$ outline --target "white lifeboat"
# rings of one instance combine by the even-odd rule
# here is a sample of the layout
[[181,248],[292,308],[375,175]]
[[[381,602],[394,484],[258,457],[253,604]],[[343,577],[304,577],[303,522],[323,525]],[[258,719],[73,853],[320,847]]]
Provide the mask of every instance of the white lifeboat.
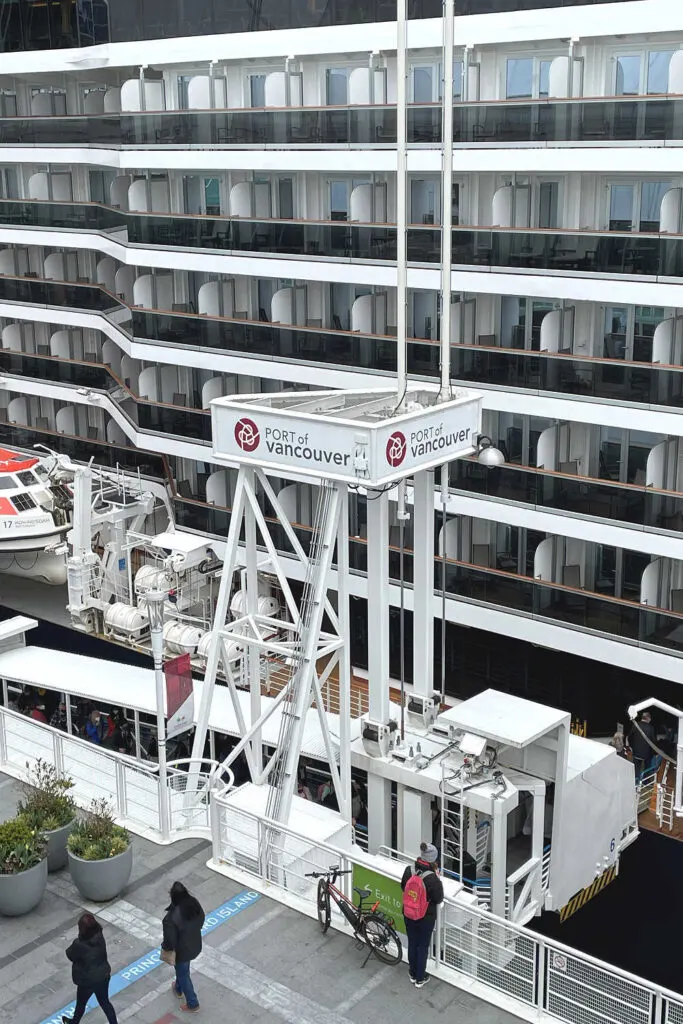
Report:
[[[52,465],[52,461],[5,449],[0,447],[0,555],[24,552],[44,552],[46,547],[56,545],[71,526],[71,492],[65,484],[52,484],[46,464]],[[0,565],[0,571],[13,572],[12,568],[5,568],[3,559]]]

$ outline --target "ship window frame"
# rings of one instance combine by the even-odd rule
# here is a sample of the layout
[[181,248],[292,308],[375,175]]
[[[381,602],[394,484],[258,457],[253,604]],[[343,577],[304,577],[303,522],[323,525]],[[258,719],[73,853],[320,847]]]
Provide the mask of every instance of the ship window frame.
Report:
[[13,496],[9,499],[16,510],[19,513],[31,511],[38,507],[32,495],[27,492],[23,492]]

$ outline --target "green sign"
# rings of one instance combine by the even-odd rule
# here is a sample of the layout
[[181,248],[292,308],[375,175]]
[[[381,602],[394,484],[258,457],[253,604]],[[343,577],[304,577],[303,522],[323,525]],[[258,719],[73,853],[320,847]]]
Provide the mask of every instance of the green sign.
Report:
[[[360,864],[353,864],[353,886],[371,890],[371,897],[365,902],[366,907],[376,901],[380,903],[378,909],[394,920],[395,929],[405,935],[405,926],[402,909],[403,905],[403,895],[399,881],[388,877]],[[354,903],[358,895],[354,893]]]

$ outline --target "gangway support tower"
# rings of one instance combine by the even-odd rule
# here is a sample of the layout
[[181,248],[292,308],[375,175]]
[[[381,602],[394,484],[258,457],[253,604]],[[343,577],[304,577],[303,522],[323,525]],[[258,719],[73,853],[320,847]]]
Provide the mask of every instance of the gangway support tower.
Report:
[[[481,397],[468,389],[457,389],[447,401],[440,401],[438,387],[408,386],[399,407],[395,389],[231,396],[212,401],[214,458],[239,469],[192,757],[202,756],[219,666],[226,677],[242,738],[223,763],[227,766],[244,750],[253,783],[269,785],[265,816],[286,825],[295,793],[307,712],[315,702],[340,813],[348,823],[351,819],[350,726],[350,683],[348,490],[363,490],[368,499],[369,722],[364,725],[377,735],[380,748],[389,734],[389,669],[388,618],[389,606],[387,501],[389,492],[398,483],[477,450],[481,419]],[[309,550],[305,550],[268,475],[317,485],[318,494]],[[262,712],[261,667],[263,659],[275,657],[288,667],[286,685]],[[251,722],[245,721],[237,696],[235,679],[226,655],[226,645],[237,643],[243,648],[243,677],[250,680]],[[264,578],[276,579],[286,605],[283,619],[275,619],[258,612]],[[333,736],[321,689],[332,672],[336,672],[339,690],[339,736]],[[280,708],[278,749],[264,765],[260,738],[264,720]],[[431,606],[434,581],[427,571],[414,573],[425,591],[414,598]],[[230,620],[230,603],[238,578],[243,595],[240,614]],[[291,549],[286,568],[280,562],[283,537]],[[421,502],[425,515],[433,520],[433,502]],[[303,581],[296,599],[290,579]],[[421,554],[431,560],[434,552],[425,550]]]

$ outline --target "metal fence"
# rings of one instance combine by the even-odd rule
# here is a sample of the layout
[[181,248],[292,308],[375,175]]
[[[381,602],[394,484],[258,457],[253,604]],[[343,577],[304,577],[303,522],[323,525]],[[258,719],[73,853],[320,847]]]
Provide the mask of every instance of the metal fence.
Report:
[[[476,907],[444,900],[434,941],[442,978],[459,983],[463,975],[538,1012],[550,1014],[568,1024],[683,1024],[683,997],[626,972]],[[304,898],[312,909],[315,905],[315,882],[304,874],[338,864],[344,869],[365,861],[362,850],[356,854],[314,840],[240,810],[231,809],[223,794],[212,798],[213,860],[238,867],[268,882],[270,893],[275,888],[296,907]],[[283,848],[290,850],[285,871],[282,858],[267,852],[266,834],[273,828],[282,836]],[[245,856],[245,845],[261,852],[261,856]]]
[[108,800],[119,823],[158,842],[161,837],[161,798],[168,799],[171,840],[187,835],[210,837],[209,793],[213,787],[217,765],[213,762],[201,762],[191,777],[198,782],[188,790],[189,760],[175,761],[168,764],[168,784],[164,795],[160,790],[157,764],[137,761],[133,758],[107,750],[88,741],[68,734],[0,706],[0,769],[23,780],[39,758],[53,765],[73,782],[72,796],[80,807],[87,808],[93,800]]

